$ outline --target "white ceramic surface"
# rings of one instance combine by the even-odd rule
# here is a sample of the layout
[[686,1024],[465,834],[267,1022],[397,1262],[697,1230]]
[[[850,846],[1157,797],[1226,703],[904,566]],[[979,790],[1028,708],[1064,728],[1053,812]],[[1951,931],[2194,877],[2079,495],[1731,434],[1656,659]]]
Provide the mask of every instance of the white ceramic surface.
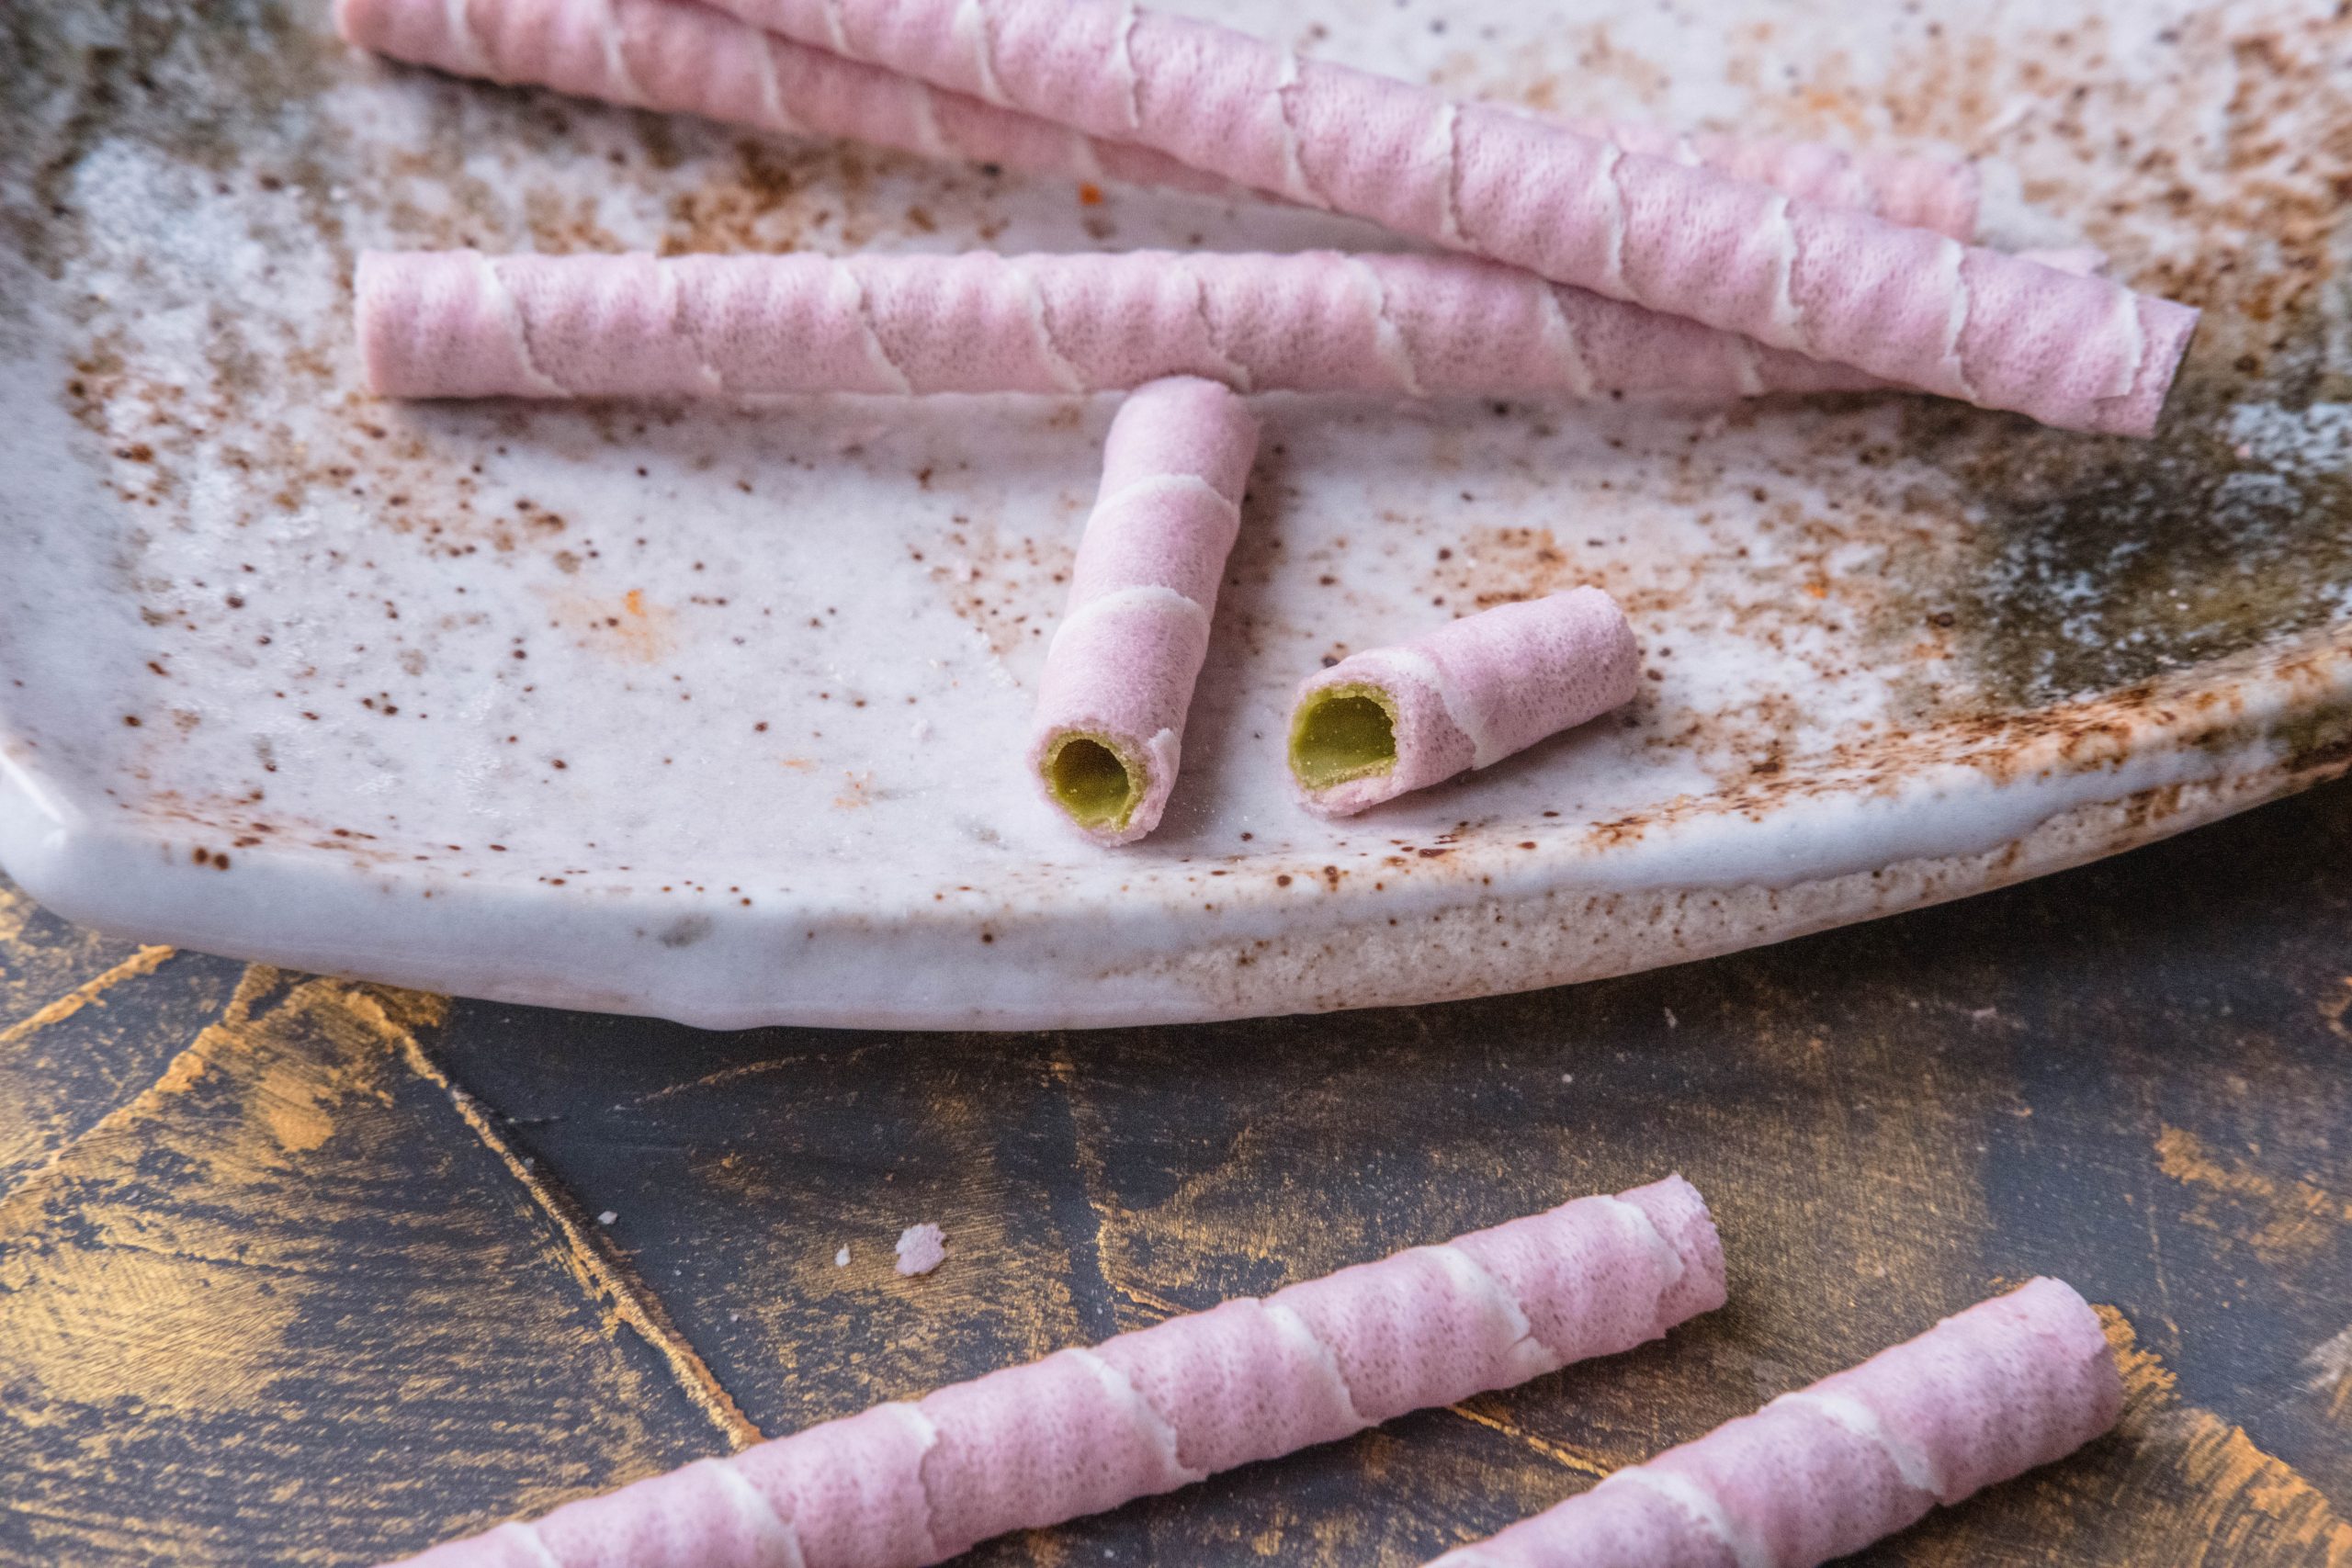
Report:
[[[1274,15],[1228,0],[1197,7],[1333,55],[1538,107],[1927,145],[1996,158],[2018,177],[2003,231],[2013,241],[2088,237],[2132,280],[2215,307],[2168,429],[2150,445],[2068,436],[1908,398],[1689,411],[1275,398],[1167,827],[1135,850],[1100,852],[1058,828],[1019,772],[1026,706],[1091,489],[1109,401],[818,400],[762,409],[383,405],[359,393],[348,323],[351,257],[365,245],[565,249],[1381,244],[1368,229],[1301,212],[999,176],[458,83],[349,55],[328,33],[323,6],[59,0],[11,24],[0,84],[0,864],[62,913],[153,940],[458,992],[693,1020],[936,1027],[1089,1025],[1415,1001],[1556,983],[1719,952],[1981,889],[2155,838],[2341,770],[2352,750],[2352,412],[2332,228],[2352,124],[2352,32],[2323,5],[1745,5],[1736,0],[1309,0]],[[1589,581],[1623,599],[1652,676],[1629,712],[1412,801],[1329,826],[1290,804],[1278,750],[1285,695],[1303,671],[1481,604]]]

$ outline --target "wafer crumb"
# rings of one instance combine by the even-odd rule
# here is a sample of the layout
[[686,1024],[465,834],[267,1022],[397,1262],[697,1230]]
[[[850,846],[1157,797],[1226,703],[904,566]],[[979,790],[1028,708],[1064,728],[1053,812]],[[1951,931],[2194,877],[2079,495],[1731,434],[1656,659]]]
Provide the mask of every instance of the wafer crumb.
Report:
[[896,1242],[897,1271],[905,1277],[925,1274],[936,1269],[944,1259],[945,1253],[943,1232],[937,1224],[926,1223],[908,1227]]

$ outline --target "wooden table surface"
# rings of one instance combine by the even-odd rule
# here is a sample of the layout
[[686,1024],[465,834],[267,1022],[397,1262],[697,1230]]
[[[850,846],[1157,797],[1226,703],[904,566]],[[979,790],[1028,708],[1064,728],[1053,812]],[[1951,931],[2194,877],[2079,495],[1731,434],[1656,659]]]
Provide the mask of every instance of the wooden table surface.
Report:
[[[365,1562],[888,1398],[1679,1168],[1713,1201],[1731,1258],[1732,1304],[1657,1345],[975,1555],[984,1563],[1415,1563],[2042,1270],[2065,1276],[2109,1313],[2132,1397],[2120,1436],[1932,1519],[1868,1556],[1875,1563],[2352,1564],[2352,785],[2336,785],[2118,861],[1959,905],[1736,957],[1573,989],[1412,1010],[1096,1033],[949,1037],[774,1030],[731,1035],[404,994],[91,937],[0,885],[0,1552],[6,1563]],[[893,1238],[923,1219],[944,1227],[948,1261],[927,1279],[892,1272]]]

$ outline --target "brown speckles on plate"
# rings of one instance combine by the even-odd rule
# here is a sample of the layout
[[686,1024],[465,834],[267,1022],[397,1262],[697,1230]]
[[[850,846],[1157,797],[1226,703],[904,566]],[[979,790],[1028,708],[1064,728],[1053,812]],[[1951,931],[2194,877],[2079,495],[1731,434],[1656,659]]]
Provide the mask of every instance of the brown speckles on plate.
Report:
[[1043,646],[1060,614],[1085,513],[1066,493],[1037,508],[1037,516],[1001,525],[958,513],[937,541],[922,552],[929,576],[954,614],[978,629],[997,660],[1020,658],[1028,665],[1042,657]]

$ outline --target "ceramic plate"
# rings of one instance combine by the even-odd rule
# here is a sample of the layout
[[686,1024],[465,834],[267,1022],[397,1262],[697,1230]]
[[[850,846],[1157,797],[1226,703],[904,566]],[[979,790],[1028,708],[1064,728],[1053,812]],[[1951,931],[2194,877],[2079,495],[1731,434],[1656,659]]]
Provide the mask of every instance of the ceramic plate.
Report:
[[[1989,160],[2003,241],[2088,240],[2128,278],[2212,310],[2160,438],[2117,442],[1900,396],[1710,409],[1274,398],[1167,826],[1125,852],[1077,840],[1034,797],[1020,763],[1026,712],[1093,482],[1108,400],[798,400],[759,409],[390,405],[359,390],[349,321],[352,259],[365,246],[575,250],[1271,248],[1385,243],[1367,228],[1267,206],[1035,181],[460,83],[346,52],[317,1],[66,0],[14,13],[0,36],[0,863],[62,913],[156,941],[459,993],[730,1024],[1060,1027],[1413,1002],[1569,981],[1716,953],[1986,888],[2177,831],[2341,771],[2352,748],[2352,367],[2333,230],[2352,170],[2352,46],[2331,5],[1924,6],[1380,0],[1202,7],[1334,57],[1532,107],[1939,150]],[[1646,680],[1629,710],[1448,786],[1337,826],[1296,810],[1281,776],[1284,698],[1304,671],[1479,606],[1584,581],[1617,594],[1643,638]]]

